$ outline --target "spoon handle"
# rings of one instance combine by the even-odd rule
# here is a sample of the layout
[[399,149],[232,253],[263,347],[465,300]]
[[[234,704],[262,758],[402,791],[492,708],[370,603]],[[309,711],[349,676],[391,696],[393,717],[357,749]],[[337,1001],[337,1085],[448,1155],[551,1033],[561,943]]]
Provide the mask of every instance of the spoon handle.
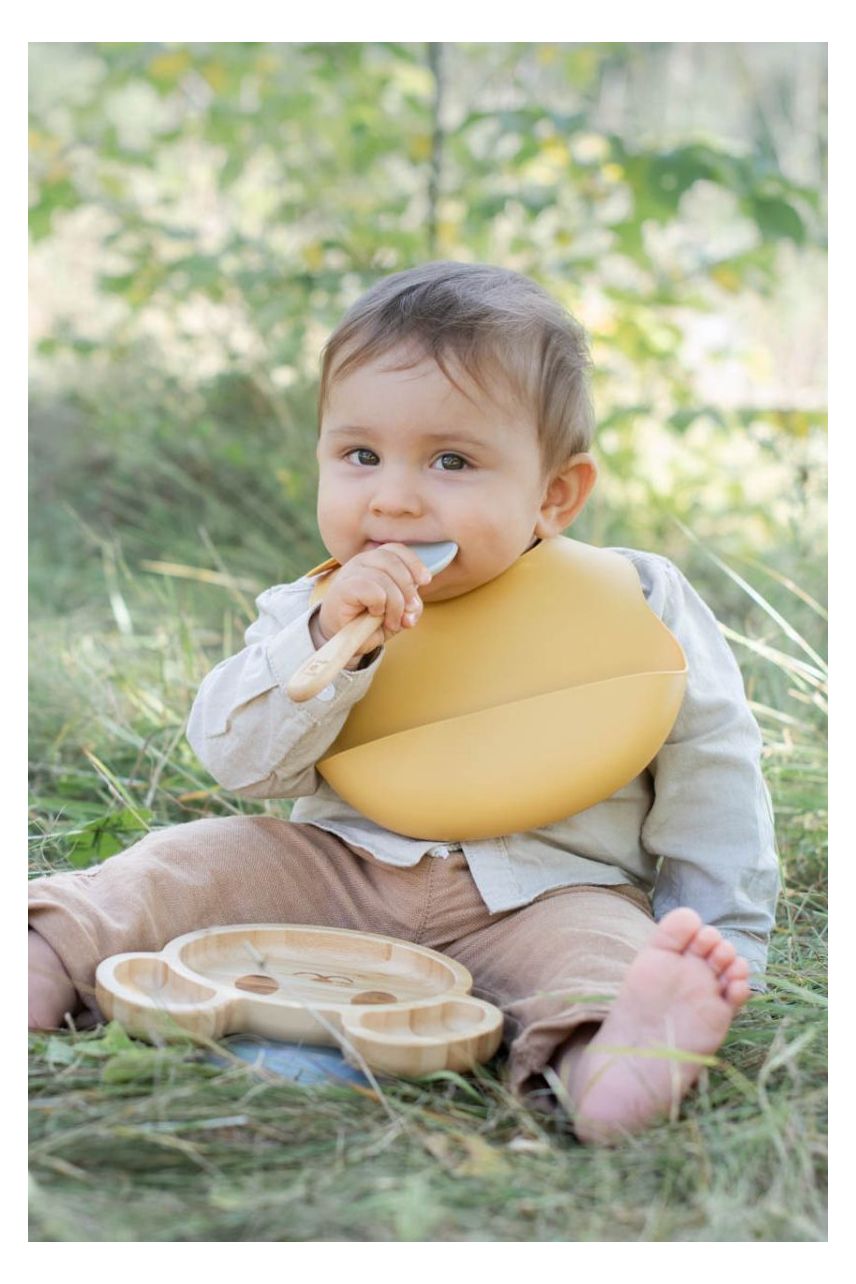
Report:
[[338,675],[364,643],[382,625],[382,618],[366,612],[352,620],[330,639],[294,673],[287,686],[287,694],[295,703],[301,703],[316,695]]

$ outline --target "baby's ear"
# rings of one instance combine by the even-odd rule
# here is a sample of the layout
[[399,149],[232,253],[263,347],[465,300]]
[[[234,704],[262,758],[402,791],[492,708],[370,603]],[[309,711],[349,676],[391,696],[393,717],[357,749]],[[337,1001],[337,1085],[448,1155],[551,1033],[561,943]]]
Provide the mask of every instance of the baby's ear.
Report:
[[545,538],[560,534],[573,522],[583,509],[596,482],[598,473],[596,461],[590,453],[583,452],[573,456],[553,476],[547,484],[535,530],[538,537]]

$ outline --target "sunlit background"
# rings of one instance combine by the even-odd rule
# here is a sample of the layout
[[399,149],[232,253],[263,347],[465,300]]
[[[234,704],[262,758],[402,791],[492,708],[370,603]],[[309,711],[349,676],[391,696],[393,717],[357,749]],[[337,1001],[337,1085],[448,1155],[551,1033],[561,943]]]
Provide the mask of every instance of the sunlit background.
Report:
[[[99,462],[100,490],[116,499],[115,528],[122,529],[122,463],[141,459],[156,486],[161,448],[177,467],[208,461],[224,486],[254,476],[274,509],[307,495],[314,425],[311,405],[319,348],[345,306],[380,275],[432,257],[495,262],[530,274],[554,292],[587,326],[594,349],[604,484],[588,518],[588,538],[676,539],[645,510],[665,508],[707,537],[771,549],[799,528],[822,534],[825,342],[824,167],[825,47],[811,44],[579,45],[247,45],[37,45],[32,47],[33,380],[40,407],[33,439],[38,450],[54,399],[77,421],[61,432],[73,473]],[[315,550],[275,549],[267,574],[295,571]],[[157,542],[137,486],[132,505]]]
[[[284,800],[249,802],[220,791],[184,739],[186,715],[204,673],[240,648],[259,591],[298,575],[325,557],[314,516],[317,365],[321,345],[347,305],[383,274],[434,258],[493,262],[532,275],[585,323],[594,351],[600,485],[572,533],[597,544],[644,548],[672,557],[710,603],[737,658],[764,738],[764,770],[774,798],[784,888],[771,949],[771,992],[748,1008],[726,1049],[730,1075],[714,1077],[678,1129],[595,1164],[468,1084],[459,1110],[452,1083],[419,1090],[460,1131],[444,1133],[443,1170],[408,1125],[398,1134],[367,1100],[307,1112],[301,1099],[223,1079],[212,1087],[190,1053],[126,1048],[119,1035],[49,1039],[34,1050],[36,1239],[366,1238],[442,1239],[814,1239],[823,1233],[826,764],[826,243],[826,47],[818,43],[31,44],[31,874],[90,865],[119,851],[154,826],[241,812],[289,813]],[[144,1141],[172,1121],[181,1135],[169,1152]],[[452,1169],[451,1137],[463,1138],[472,1168]],[[203,1121],[244,1121],[211,1141]],[[530,1150],[506,1156],[508,1136]]]

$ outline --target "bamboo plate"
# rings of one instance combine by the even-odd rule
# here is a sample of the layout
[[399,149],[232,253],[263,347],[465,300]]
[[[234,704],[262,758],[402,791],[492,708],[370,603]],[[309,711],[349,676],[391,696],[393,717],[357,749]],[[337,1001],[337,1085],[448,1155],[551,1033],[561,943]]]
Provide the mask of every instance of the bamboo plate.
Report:
[[285,924],[248,924],[207,928],[178,937],[158,953],[126,953],[103,960],[96,972],[96,998],[105,1017],[117,1020],[132,1034],[152,1042],[188,1034],[207,1041],[233,1033],[250,1033],[274,1039],[338,1045],[351,1065],[363,1060],[374,1070],[413,1077],[443,1069],[463,1071],[491,1058],[503,1035],[500,1009],[471,996],[472,976],[460,963],[426,947],[378,935],[343,929]]

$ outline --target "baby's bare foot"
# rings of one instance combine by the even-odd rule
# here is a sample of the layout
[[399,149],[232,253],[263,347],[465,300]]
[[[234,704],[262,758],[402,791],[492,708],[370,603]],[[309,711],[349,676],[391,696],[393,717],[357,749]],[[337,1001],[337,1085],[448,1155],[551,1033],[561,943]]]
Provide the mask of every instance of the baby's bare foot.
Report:
[[609,1015],[573,1068],[569,1091],[575,1107],[575,1131],[581,1141],[609,1143],[677,1111],[678,1104],[698,1076],[706,1057],[718,1050],[738,1009],[749,999],[748,964],[713,926],[704,926],[695,911],[683,907],[669,912],[657,926],[649,944],[635,957]]
[[74,1014],[79,1004],[77,992],[59,957],[47,941],[31,928],[28,933],[29,969],[29,997],[28,1024],[30,1031],[57,1028],[62,1025],[66,1012]]

